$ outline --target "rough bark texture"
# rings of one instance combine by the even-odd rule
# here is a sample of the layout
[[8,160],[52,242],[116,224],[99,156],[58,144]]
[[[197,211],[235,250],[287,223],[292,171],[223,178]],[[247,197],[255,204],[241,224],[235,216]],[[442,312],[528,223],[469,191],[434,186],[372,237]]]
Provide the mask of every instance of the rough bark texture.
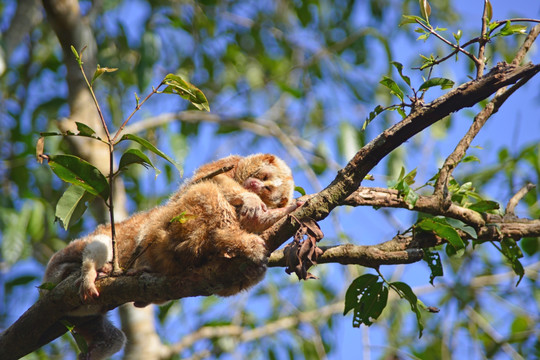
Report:
[[[295,213],[297,218],[308,217],[318,220],[325,218],[334,207],[344,204],[405,207],[405,203],[399,198],[399,194],[389,190],[359,188],[361,180],[388,153],[419,132],[452,112],[473,104],[495,93],[498,89],[534,75],[540,70],[540,65],[515,66],[506,64],[500,64],[484,77],[462,85],[430,103],[415,110],[405,119],[387,130],[359,151],[346,167],[340,171],[334,181],[325,189],[314,196]],[[77,276],[72,276],[42,298],[0,337],[0,359],[15,359],[38,348],[64,331],[51,328],[64,313],[81,305],[74,282]],[[224,284],[208,283],[196,270],[187,273],[168,278],[148,275],[105,278],[96,282],[101,294],[98,302],[112,308],[131,301],[148,302],[195,296],[207,296],[219,291]],[[422,247],[432,246],[441,243],[441,239],[429,234],[415,237],[399,236],[385,243],[374,246],[362,246],[346,245],[323,248],[324,254],[319,258],[318,263],[333,262],[371,266],[415,262],[422,258]],[[499,240],[501,235],[515,238],[540,235],[540,221],[489,216],[479,217],[477,213],[454,206],[443,208],[431,198],[420,197],[416,210],[441,214],[462,220],[477,228],[479,239]],[[297,230],[290,220],[283,220],[264,234],[269,247],[274,251]],[[280,252],[276,252],[271,259],[272,266],[281,266],[282,257]],[[231,272],[236,271],[235,265],[231,264]],[[500,232],[494,228],[497,222]]]
[[[324,219],[336,206],[377,206],[409,208],[397,192],[386,189],[359,188],[361,181],[384,157],[419,132],[456,111],[474,105],[505,87],[517,83],[504,95],[498,92],[499,100],[490,105],[488,117],[520,86],[540,71],[540,65],[527,64],[520,66],[521,59],[518,55],[512,64],[499,64],[483,77],[460,86],[428,104],[416,107],[408,117],[385,131],[361,149],[348,164],[325,189],[311,197],[294,215],[298,218]],[[77,0],[42,0],[47,17],[60,41],[66,63],[69,94],[70,118],[62,121],[58,126],[63,130],[73,130],[77,121],[83,122],[99,132],[102,128],[90,95],[70,48],[72,44],[79,51],[86,46],[83,56],[86,71],[91,73],[96,66],[96,43],[88,22],[81,14]],[[67,312],[81,305],[76,282],[78,274],[74,274],[41,298],[10,327],[0,335],[0,359],[16,359],[35,350],[64,333],[67,329],[57,321]],[[97,283],[101,295],[97,301],[111,309],[132,301],[145,302],[162,301],[194,296],[208,296],[219,291],[226,283],[214,284],[201,275],[205,271],[187,271],[171,277],[163,277],[148,275],[101,278]],[[500,240],[504,235],[516,239],[526,236],[540,236],[540,220],[517,219],[512,213],[519,196],[509,204],[506,217],[478,213],[446,202],[444,198],[444,180],[434,196],[422,196],[411,210],[446,216],[460,220],[474,227],[480,240]],[[403,264],[418,261],[423,257],[422,248],[439,244],[444,241],[432,234],[418,233],[413,236],[398,236],[382,244],[371,246],[341,245],[323,248],[317,263],[337,262],[343,264],[357,264],[374,267],[384,264]],[[137,312],[137,317],[123,306],[122,326],[131,338],[125,352],[138,359],[150,356],[140,348],[137,340],[142,332],[137,322],[144,321],[144,342],[149,336],[156,340],[152,325],[153,317],[152,311]],[[263,234],[271,253],[270,266],[284,266],[283,252],[276,250],[293,235],[298,228],[287,218]],[[108,164],[95,159],[108,158],[107,148],[98,142],[77,139],[73,144],[74,152],[99,167],[104,174],[108,173]],[[460,155],[457,151],[454,157],[450,157],[445,171],[450,174]],[[26,0],[19,3],[21,9],[26,5],[35,10],[35,1]],[[154,355],[164,350],[157,344],[152,351]],[[524,46],[528,48],[534,39],[530,35]],[[117,210],[121,209],[122,200],[115,200]],[[121,186],[116,186],[116,195],[122,195]],[[232,261],[230,271],[238,271]],[[85,317],[73,321],[88,321]],[[126,213],[117,215],[117,221]]]

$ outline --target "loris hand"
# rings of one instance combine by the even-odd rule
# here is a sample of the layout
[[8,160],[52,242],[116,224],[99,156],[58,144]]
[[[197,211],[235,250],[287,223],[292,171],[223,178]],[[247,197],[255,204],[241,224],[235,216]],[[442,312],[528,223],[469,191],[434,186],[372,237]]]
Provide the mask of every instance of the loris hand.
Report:
[[260,199],[260,197],[253,193],[247,192],[242,195],[242,199],[243,203],[240,209],[240,216],[250,218],[257,218],[267,211],[267,207],[265,203]]

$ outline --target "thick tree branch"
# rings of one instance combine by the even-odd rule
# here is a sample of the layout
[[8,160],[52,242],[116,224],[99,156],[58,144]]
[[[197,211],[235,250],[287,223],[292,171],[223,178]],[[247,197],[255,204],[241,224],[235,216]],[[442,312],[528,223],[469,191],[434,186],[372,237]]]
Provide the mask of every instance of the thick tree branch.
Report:
[[[540,70],[540,65],[517,66],[500,64],[485,76],[462,85],[427,105],[416,109],[405,119],[384,132],[359,151],[344,169],[340,170],[332,183],[298,210],[295,215],[299,218],[308,217],[318,220],[325,218],[333,208],[342,204],[356,191],[365,175],[386,155],[419,132],[452,112],[470,106],[491,95],[500,88],[530,78]],[[174,299],[191,296],[207,296],[217,292],[222,288],[230,286],[231,279],[227,275],[242,267],[238,259],[231,259],[231,263],[224,268],[216,269],[212,272],[207,269],[188,269],[183,273],[167,278],[144,274],[140,276],[109,277],[96,281],[101,295],[97,302],[111,309],[130,301],[148,302]],[[0,359],[14,359],[32,351],[57,336],[58,328],[53,326],[67,312],[81,305],[78,295],[76,273],[45,295],[16,322],[0,336]],[[363,260],[368,267],[378,264],[419,261],[421,251],[417,249],[440,243],[441,239],[426,233],[412,237],[398,236],[390,241],[373,247],[360,247],[350,246],[326,248],[320,262],[359,263]],[[540,235],[540,220],[526,222],[494,217],[487,220],[500,222],[499,227],[483,225],[478,232],[479,239],[497,239],[500,235],[518,238],[527,234],[534,236]],[[275,250],[293,234],[295,229],[288,220],[264,233],[270,249]],[[205,278],[203,274],[213,273],[212,278]],[[475,219],[476,224],[481,226],[481,220]]]
[[[344,169],[340,170],[333,182],[294,213],[299,218],[310,217],[318,221],[326,218],[333,208],[339,205],[358,188],[363,179],[373,167],[393,150],[424,129],[450,114],[463,108],[472,106],[491,95],[501,88],[517,82],[522,79],[529,78],[540,71],[540,65],[527,64],[522,67],[500,63],[485,76],[479,79],[463,84],[424,106],[414,109],[409,116],[385,131],[362,148],[347,165]],[[285,220],[280,222],[263,234],[268,248],[272,251],[276,249],[285,241],[292,236],[296,229],[291,222]]]

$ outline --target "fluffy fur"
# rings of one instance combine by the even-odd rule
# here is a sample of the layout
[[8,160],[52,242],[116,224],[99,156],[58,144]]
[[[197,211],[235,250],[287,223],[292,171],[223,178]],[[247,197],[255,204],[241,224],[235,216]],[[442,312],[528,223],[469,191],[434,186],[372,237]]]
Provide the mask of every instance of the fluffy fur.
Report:
[[[300,205],[292,200],[294,185],[290,168],[278,157],[268,154],[258,154],[246,157],[231,156],[203,166],[174,194],[166,204],[135,215],[115,225],[120,266],[130,274],[144,271],[166,275],[173,275],[192,268],[202,269],[208,279],[224,286],[216,294],[224,296],[232,295],[257,283],[264,276],[268,254],[264,242],[258,235]],[[101,225],[90,235],[73,241],[51,258],[45,273],[44,281],[58,283],[75,271],[81,270],[80,295],[84,303],[100,295],[94,280],[111,272],[111,251],[110,225]],[[78,330],[87,340],[89,347],[88,354],[81,355],[81,359],[101,359],[111,355],[124,346],[125,338],[104,316],[100,314],[93,323]],[[105,313],[105,309],[89,304],[82,307],[67,315],[76,316],[85,316]],[[234,273],[223,274],[222,269],[229,269],[231,261],[243,260],[243,268]],[[228,170],[214,176],[221,168]],[[147,304],[135,304],[142,307]]]

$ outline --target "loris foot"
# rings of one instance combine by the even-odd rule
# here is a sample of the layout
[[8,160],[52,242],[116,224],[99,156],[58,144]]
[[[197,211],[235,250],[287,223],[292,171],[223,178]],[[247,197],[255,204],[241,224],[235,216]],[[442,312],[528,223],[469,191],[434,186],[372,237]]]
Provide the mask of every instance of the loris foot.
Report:
[[81,300],[85,303],[90,301],[99,297],[99,291],[98,291],[96,286],[95,285],[95,280],[90,279],[86,277],[82,279],[79,291],[79,293]]
[[88,302],[99,297],[99,292],[95,284],[95,280],[109,276],[112,270],[112,266],[109,264],[107,264],[101,268],[97,272],[93,267],[89,266],[83,273],[79,290],[79,294],[83,302]]
[[245,251],[244,255],[249,259],[254,262],[258,264],[266,263],[268,258],[267,253],[267,249],[265,241],[260,237],[254,234],[251,234],[244,237],[242,241],[245,247]]

